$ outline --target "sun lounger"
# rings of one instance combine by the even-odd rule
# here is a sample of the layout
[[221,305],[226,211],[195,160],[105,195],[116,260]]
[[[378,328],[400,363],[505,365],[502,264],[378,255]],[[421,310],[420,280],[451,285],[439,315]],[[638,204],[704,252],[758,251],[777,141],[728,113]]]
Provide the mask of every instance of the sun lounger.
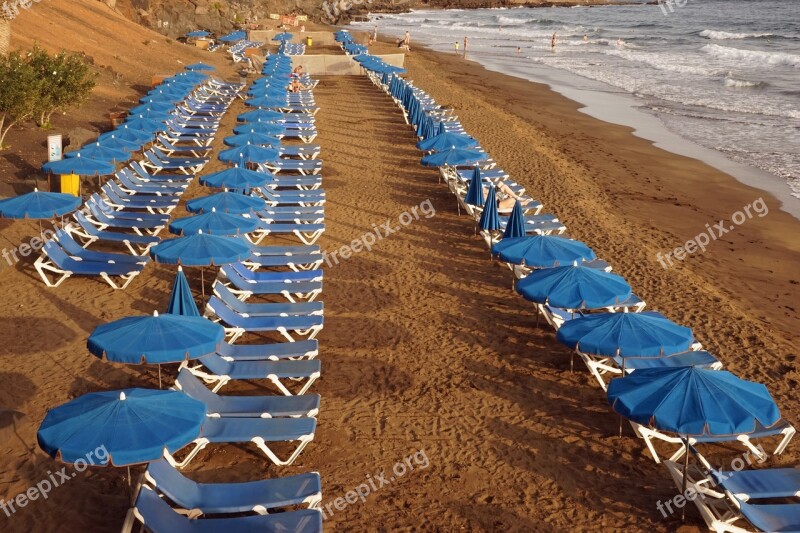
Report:
[[282,144],[278,149],[282,157],[298,157],[307,160],[312,160],[316,159],[320,152],[320,146],[308,144],[300,145],[290,145]]
[[325,258],[322,254],[297,254],[293,255],[253,256],[243,262],[243,264],[252,270],[256,270],[260,268],[264,268],[287,267],[296,272],[307,270],[315,270],[320,268]]
[[116,209],[106,202],[98,193],[94,193],[86,200],[86,206],[92,205],[104,213],[109,216],[134,220],[139,220],[166,225],[169,219],[168,215],[157,214],[141,211],[132,211],[122,208]]
[[177,170],[188,175],[193,175],[198,173],[210,159],[203,157],[169,157],[155,147],[151,147],[148,151],[144,152],[145,159],[139,163],[145,168],[150,168],[156,173],[166,170]]
[[125,168],[118,172],[115,176],[122,190],[134,194],[140,193],[144,194],[163,195],[180,195],[185,191],[189,184],[187,181],[181,183],[161,182],[145,181],[138,177],[132,170]]
[[713,468],[707,459],[692,446],[689,447],[692,455],[709,479],[709,487],[717,486],[731,496],[743,501],[780,498],[790,498],[800,496],[800,468],[762,468],[754,470],[720,470]]
[[322,224],[324,221],[324,213],[298,213],[286,212],[270,213],[266,211],[261,211],[256,213],[259,219],[266,224],[283,223],[306,224]]
[[140,491],[130,518],[126,522],[125,528],[132,531],[134,518],[141,522],[150,533],[218,533],[222,531],[241,533],[282,533],[286,532],[303,533],[319,533],[323,532],[321,511],[308,509],[264,515],[240,516],[232,518],[190,519],[176,512],[149,487],[143,487]]
[[319,159],[294,159],[280,158],[276,160],[264,163],[258,166],[261,170],[266,169],[276,175],[283,171],[296,172],[303,176],[310,175],[316,175],[322,170],[323,161]]
[[104,184],[101,189],[105,195],[107,203],[113,207],[120,209],[138,209],[147,210],[153,213],[167,214],[173,210],[177,205],[179,200],[179,196],[157,196],[141,194],[136,195],[127,193],[121,190],[112,180]]
[[259,361],[268,360],[275,361],[283,359],[295,360],[300,359],[312,359],[318,355],[318,340],[302,340],[291,343],[287,342],[264,344],[230,344],[224,341],[218,349],[218,353],[222,359],[229,362],[242,361]]
[[[323,316],[324,310],[324,302],[280,303],[248,303],[240,300],[224,284],[215,283],[212,288],[217,301],[243,317],[277,317],[300,316]],[[214,314],[207,309],[206,315]]]
[[94,225],[101,231],[108,228],[125,229],[133,230],[138,235],[143,235],[146,233],[150,235],[156,235],[164,228],[165,224],[161,222],[147,221],[130,217],[117,217],[112,215],[108,215],[104,212],[94,203],[87,203],[86,206],[89,212],[86,216],[86,220]]
[[86,249],[73,239],[71,235],[62,229],[58,229],[54,236],[55,239],[65,252],[71,257],[77,260],[96,262],[105,262],[121,264],[145,264],[150,260],[149,256],[130,255],[130,254],[110,252],[100,252]]
[[279,205],[322,206],[326,200],[324,190],[319,189],[311,191],[277,191],[264,186],[256,189],[269,205],[277,206]]
[[603,390],[607,390],[606,376],[615,377],[621,377],[623,365],[627,374],[641,368],[674,367],[696,366],[718,370],[722,368],[722,363],[714,356],[706,351],[698,350],[693,350],[659,358],[628,358],[624,360],[620,357],[602,357],[578,352],[580,356],[593,376],[598,382]]
[[249,234],[252,242],[258,244],[266,237],[273,234],[280,235],[293,235],[305,244],[309,245],[314,244],[325,231],[325,227],[324,223],[296,223],[274,222],[266,222],[261,219],[259,219],[257,228]]
[[65,228],[69,234],[77,236],[81,240],[83,248],[97,241],[106,241],[120,243],[124,244],[130,251],[134,255],[146,255],[151,246],[161,241],[158,237],[107,231],[101,231],[88,221],[84,215],[79,212],[75,212],[73,216],[79,224],[80,228],[70,225]]
[[[780,440],[773,453],[774,456],[783,453],[796,432],[795,428],[782,418],[778,423],[769,428],[757,427],[755,431],[745,434],[725,436],[705,437],[689,437],[689,444],[694,445],[698,443],[733,442],[739,442],[751,453],[764,461],[767,457],[760,447],[754,445],[752,440],[773,437],[778,437]],[[672,444],[676,444],[680,446],[669,458],[670,461],[677,461],[685,452],[685,445],[682,438],[668,434],[631,422],[634,431],[639,437],[643,438],[648,449],[657,464],[661,461],[652,441],[657,440]]]
[[276,395],[254,396],[221,396],[211,391],[188,370],[184,368],[179,373],[175,383],[175,389],[183,392],[194,399],[203,402],[207,409],[207,416],[214,418],[274,418],[297,417],[314,417],[318,415],[320,404],[320,396],[316,394],[297,396]]
[[[684,490],[684,486],[694,494],[692,500],[711,531],[742,533],[756,530],[767,532],[800,531],[800,503],[750,503],[751,500],[785,499],[798,496],[800,488],[800,469],[786,468],[730,471],[721,472],[712,468],[706,459],[691,446],[689,447],[698,462],[690,464],[684,481],[684,465],[672,460],[663,461],[680,492]],[[756,529],[747,527],[747,521]]]
[[155,174],[151,174],[136,161],[131,161],[128,166],[138,178],[145,182],[152,182],[161,183],[170,186],[187,186],[192,181],[193,176],[182,174],[169,174],[163,173]]
[[[289,256],[303,254],[321,254],[321,249],[319,245],[272,245],[260,246],[249,244],[250,251],[252,255],[263,256]],[[293,206],[289,207],[276,207],[270,209],[297,209],[299,208]],[[298,209],[321,209],[321,208],[302,208]]]
[[312,509],[317,508],[321,500],[321,481],[318,473],[309,473],[285,477],[280,477],[248,482],[232,483],[198,483],[186,477],[166,460],[162,459],[149,464],[144,476],[144,482],[156,491],[164,495],[191,518],[212,514],[233,514],[253,512],[264,515],[276,510],[288,507],[302,506]]
[[173,130],[169,130],[161,134],[163,137],[170,141],[170,143],[192,143],[199,147],[209,147],[213,142],[215,135],[214,133],[206,134],[188,134],[177,132]]
[[[217,392],[231,380],[268,380],[284,395],[303,395],[320,375],[321,365],[318,360],[282,360],[274,361],[268,360],[234,361],[228,361],[216,354],[209,354],[197,360],[201,365],[189,367],[187,362],[182,364],[182,368],[187,368],[196,376],[205,382],[214,385],[212,391]],[[293,382],[304,381],[297,391],[293,393],[282,380],[289,380]],[[202,371],[202,366],[207,368],[208,372]]]
[[207,122],[199,121],[195,123],[184,120],[179,120],[174,118],[165,122],[166,126],[171,130],[184,135],[200,134],[203,135],[211,135],[215,134],[218,128],[218,123],[214,122]]
[[271,177],[270,182],[264,186],[273,189],[289,189],[294,188],[305,191],[316,190],[322,186],[322,177],[318,175],[289,175],[282,174]]
[[190,154],[195,157],[202,157],[212,150],[211,146],[184,145],[179,145],[172,142],[163,135],[159,135],[157,139],[159,144],[158,148],[168,156],[186,154]]
[[254,295],[282,295],[290,302],[294,303],[299,300],[312,302],[318,296],[322,289],[322,276],[321,271],[283,272],[263,272],[255,273],[246,268],[243,264],[229,264],[220,268],[220,276],[217,281],[229,285],[230,290],[243,301]]
[[[48,287],[58,287],[66,279],[73,275],[94,276],[99,276],[114,289],[124,289],[144,269],[144,264],[126,262],[116,263],[105,261],[95,261],[71,258],[56,241],[51,240],[45,243],[40,257],[35,261],[34,266],[42,279]],[[111,277],[118,277],[122,279],[122,285],[118,284]],[[52,274],[59,276],[53,281],[48,277]]]
[[[277,314],[243,314],[239,313],[224,303],[217,296],[211,296],[206,307],[208,319],[223,325],[229,343],[233,343],[245,333],[278,332],[290,342],[295,342],[295,337],[304,337],[308,339],[314,339],[323,326],[323,316],[319,314],[303,313],[299,310],[290,313],[284,312]],[[245,304],[240,301],[240,305],[255,307],[264,311],[270,304]],[[298,304],[275,304],[280,310],[285,310],[291,306],[302,306],[306,303]],[[237,299],[231,295],[233,300]]]
[[[291,465],[307,445],[313,440],[317,422],[314,417],[301,417],[299,418],[207,418],[203,424],[198,438],[193,441],[193,446],[183,460],[177,461],[168,455],[167,460],[178,468],[184,468],[209,444],[243,444],[252,442],[277,466]],[[281,459],[266,443],[296,442],[297,446],[287,459]]]

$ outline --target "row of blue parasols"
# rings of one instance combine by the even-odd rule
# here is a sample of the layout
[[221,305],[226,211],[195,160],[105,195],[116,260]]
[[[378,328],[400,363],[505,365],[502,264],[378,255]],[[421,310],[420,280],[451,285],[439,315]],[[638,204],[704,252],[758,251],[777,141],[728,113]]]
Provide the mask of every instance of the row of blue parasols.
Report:
[[[176,391],[128,389],[123,391],[91,393],[49,411],[38,432],[39,444],[44,450],[66,462],[74,462],[85,457],[88,450],[95,449],[98,442],[105,443],[109,451],[108,464],[125,466],[158,460],[166,449],[171,453],[191,442],[198,434],[206,413],[204,405]],[[190,266],[221,265],[249,258],[251,248],[237,235],[252,230],[253,219],[240,216],[264,207],[264,201],[241,192],[266,183],[270,175],[235,166],[203,177],[201,183],[208,186],[225,188],[231,190],[191,200],[187,205],[187,210],[199,214],[175,220],[169,230],[184,236],[163,241],[150,251],[157,262]],[[158,364],[160,381],[160,365],[194,359],[216,352],[224,337],[223,327],[200,316],[184,273],[179,265],[166,313],[125,318],[96,327],[86,345],[91,353],[109,361],[128,364]],[[250,152],[244,152],[244,162],[251,162],[250,156],[259,157]],[[220,154],[222,160],[243,162],[239,157],[230,159]]]
[[[622,416],[640,424],[685,437],[725,437],[753,432],[760,427],[769,428],[782,420],[779,410],[765,385],[740,379],[729,372],[690,367],[639,369],[621,379],[613,379],[608,390],[608,399],[613,409]],[[579,310],[600,309],[617,305],[631,298],[632,289],[621,276],[585,265],[597,257],[583,242],[552,235],[526,235],[522,204],[516,201],[501,240],[492,247],[493,256],[511,264],[524,265],[534,270],[519,282],[516,289],[528,300],[564,309]],[[626,313],[591,313],[566,322],[558,331],[557,340],[569,347],[595,356],[618,357],[625,361],[664,357],[689,351],[694,341],[692,330],[674,323],[657,312]],[[422,158],[422,165],[433,167],[453,167],[474,166],[465,201],[483,209],[478,225],[484,231],[500,230],[495,188],[491,185],[484,201],[480,163],[488,160],[488,154],[478,148],[477,140],[460,131],[448,131],[448,122],[438,122],[428,110],[436,108],[434,104],[419,97],[419,93],[410,83],[395,75],[385,75],[382,80],[394,98],[402,103],[421,140],[417,147],[430,153]]]

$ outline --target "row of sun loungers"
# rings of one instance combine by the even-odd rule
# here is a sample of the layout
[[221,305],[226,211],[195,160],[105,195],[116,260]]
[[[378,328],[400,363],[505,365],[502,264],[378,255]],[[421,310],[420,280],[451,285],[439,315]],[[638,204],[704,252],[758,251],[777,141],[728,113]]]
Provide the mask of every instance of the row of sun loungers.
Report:
[[[35,268],[48,287],[57,287],[72,275],[97,276],[116,289],[124,289],[143,269],[148,261],[148,249],[160,241],[159,234],[167,224],[169,214],[177,205],[193,177],[209,160],[207,156],[219,123],[220,113],[225,111],[239,90],[238,86],[210,80],[192,91],[176,105],[153,143],[143,151],[141,161],[132,161],[102,186],[99,192],[91,195],[81,210],[74,213],[73,220],[44,245],[42,254],[35,263]],[[123,246],[127,252],[113,251]],[[158,87],[149,94],[159,94]]]
[[[314,437],[320,404],[320,395],[307,393],[322,371],[316,337],[323,327],[324,304],[317,299],[322,289],[322,251],[313,243],[324,229],[324,194],[319,176],[304,177],[299,166],[285,169],[281,176],[248,193],[264,199],[268,207],[248,214],[260,222],[254,231],[246,235],[251,251],[250,259],[221,267],[204,311],[205,317],[224,326],[225,340],[216,352],[181,365],[174,387],[206,405],[208,418],[190,449],[149,465],[125,525],[127,531],[137,521],[155,533],[179,531],[322,531],[320,475],[313,473],[240,483],[199,484],[179,472],[208,447],[235,444],[251,446],[277,467],[293,463]],[[218,393],[229,383],[239,380],[255,380],[274,387],[275,396],[226,396]],[[318,147],[307,153],[284,144],[283,157],[300,157],[297,161],[311,161],[319,168]],[[283,121],[290,124],[296,114],[313,127],[313,115],[305,115],[303,103],[296,102]],[[286,61],[275,57],[265,64],[264,75],[285,70]],[[298,245],[278,246],[270,237],[276,234],[297,237]],[[283,454],[277,449],[291,444],[291,450]],[[268,174],[268,167],[259,169]]]
[[[720,472],[713,469],[708,462],[694,447],[698,444],[726,442],[737,443],[745,447],[746,453],[760,461],[767,459],[766,451],[753,441],[768,437],[777,438],[778,443],[772,454],[778,455],[785,450],[795,433],[795,428],[783,419],[769,428],[758,427],[750,433],[725,436],[683,438],[632,422],[635,434],[642,439],[655,461],[664,463],[680,491],[687,487],[699,495],[694,501],[708,527],[715,531],[743,532],[748,531],[800,531],[800,505],[795,499],[800,493],[800,468],[784,468]],[[485,157],[468,166],[439,166],[441,178],[456,197],[459,208],[479,222],[483,209],[466,200],[472,183],[507,187],[515,196],[527,201],[523,208],[525,232],[530,235],[564,235],[566,228],[554,215],[542,215],[543,206],[484,153]],[[605,392],[609,377],[627,375],[644,368],[658,368],[694,366],[718,370],[722,368],[721,362],[696,342],[686,352],[664,357],[646,358],[599,357],[576,348],[576,352]],[[465,130],[451,110],[441,108],[429,95],[409,82],[380,69],[368,72],[370,79],[394,99],[403,112],[407,122],[417,128],[418,136],[424,141],[424,126],[415,114],[415,105],[438,123],[438,132],[452,132],[466,135]],[[566,322],[595,313],[641,313],[662,316],[652,311],[645,311],[646,303],[632,293],[630,298],[611,307],[596,309],[560,309],[547,304],[535,304],[537,316],[541,315],[557,331]],[[490,249],[503,238],[504,216],[510,214],[500,211],[501,230],[481,231]],[[517,282],[531,273],[531,268],[509,264]],[[655,446],[656,442],[672,446],[675,451],[662,460]],[[687,470],[680,459],[689,449],[698,462]],[[610,264],[597,259],[583,265],[605,271],[611,271]],[[475,140],[469,150],[482,151]]]

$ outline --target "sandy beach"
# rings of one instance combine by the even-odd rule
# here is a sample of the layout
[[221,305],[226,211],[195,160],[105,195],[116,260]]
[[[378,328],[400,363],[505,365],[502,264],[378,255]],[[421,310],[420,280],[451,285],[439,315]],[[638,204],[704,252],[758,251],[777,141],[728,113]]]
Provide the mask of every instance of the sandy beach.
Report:
[[[697,510],[688,507],[686,523],[660,514],[655,502],[672,498],[676,489],[663,466],[655,464],[627,426],[621,439],[618,420],[583,365],[570,372],[570,355],[546,325],[537,328],[533,307],[512,291],[510,271],[493,263],[470,218],[457,213],[456,202],[434,170],[420,167],[415,136],[390,98],[362,76],[323,77],[314,92],[327,203],[321,248],[330,253],[386,223],[401,228],[350,258],[324,266],[325,327],[319,336],[322,377],[310,390],[323,396],[316,438],[291,467],[272,467],[251,446],[209,446],[191,464],[188,475],[203,481],[236,481],[316,471],[322,475],[326,530],[337,531],[703,531]],[[407,77],[454,111],[495,161],[568,226],[570,236],[587,242],[652,308],[693,329],[697,338],[737,376],[766,383],[787,420],[798,422],[796,340],[800,322],[796,301],[800,293],[800,222],[780,210],[774,199],[700,162],[657,149],[625,128],[600,122],[577,111],[578,105],[538,84],[491,72],[455,56],[415,49],[406,59]],[[151,263],[125,291],[114,291],[95,279],[70,279],[57,289],[47,289],[35,273],[32,255],[0,270],[4,315],[0,406],[25,414],[0,422],[0,498],[10,499],[62,467],[36,446],[36,431],[47,410],[89,391],[158,384],[154,368],[121,366],[99,361],[86,350],[86,338],[97,325],[132,314],[147,314],[166,305],[175,270]],[[173,72],[198,59],[218,66],[222,77],[237,79],[225,55],[204,53],[141,30],[96,2],[49,0],[20,15],[14,45],[27,47],[49,17],[67,21],[59,37],[39,40],[46,46],[85,50],[101,65],[113,64],[120,77],[102,75],[93,103],[56,121],[56,129],[105,127],[108,111],[130,106],[155,75]],[[89,469],[8,517],[0,511],[0,529],[11,532],[118,531],[128,507],[123,469]],[[9,136],[14,148],[0,154],[0,195],[24,193],[44,158],[43,133],[30,126]],[[697,253],[665,269],[657,259],[762,197],[769,214],[753,217]],[[5,248],[29,241],[39,228],[35,222],[0,220]],[[383,483],[366,498],[338,509],[329,505],[363,483],[384,477]],[[226,114],[214,146],[216,152],[245,106],[238,100]],[[225,394],[271,394],[275,391],[261,382],[228,385]],[[794,465],[800,456],[796,443],[768,465]],[[741,452],[734,446],[718,446],[711,456],[728,457]],[[183,199],[207,193],[195,181]],[[399,221],[415,208],[421,215],[405,225]],[[199,293],[199,272],[188,272],[193,289]],[[202,173],[225,168],[215,157]],[[372,52],[397,50],[385,43]],[[173,216],[184,216],[183,201]]]

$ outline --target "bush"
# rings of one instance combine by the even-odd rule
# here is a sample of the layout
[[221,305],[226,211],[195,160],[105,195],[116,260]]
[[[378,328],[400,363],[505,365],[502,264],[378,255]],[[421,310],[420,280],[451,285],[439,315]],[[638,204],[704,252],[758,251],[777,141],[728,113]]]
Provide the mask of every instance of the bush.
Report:
[[37,108],[37,123],[41,126],[49,126],[50,118],[54,112],[60,111],[72,106],[80,105],[87,99],[95,85],[96,73],[92,72],[90,67],[82,56],[78,54],[68,54],[63,50],[57,54],[52,56],[39,47],[34,47],[29,56],[31,64],[39,76],[39,102]]
[[29,62],[27,57],[18,52],[14,52],[0,58],[0,108],[0,147],[2,147],[7,133],[12,127],[33,117],[38,108],[39,101],[38,80],[37,73]]
[[95,85],[96,75],[81,55],[62,52],[52,55],[37,46],[27,53],[15,52],[0,58],[0,78],[3,82],[0,86],[0,147],[11,127],[22,122],[35,118],[40,126],[48,126],[53,113],[84,102],[88,97]]

